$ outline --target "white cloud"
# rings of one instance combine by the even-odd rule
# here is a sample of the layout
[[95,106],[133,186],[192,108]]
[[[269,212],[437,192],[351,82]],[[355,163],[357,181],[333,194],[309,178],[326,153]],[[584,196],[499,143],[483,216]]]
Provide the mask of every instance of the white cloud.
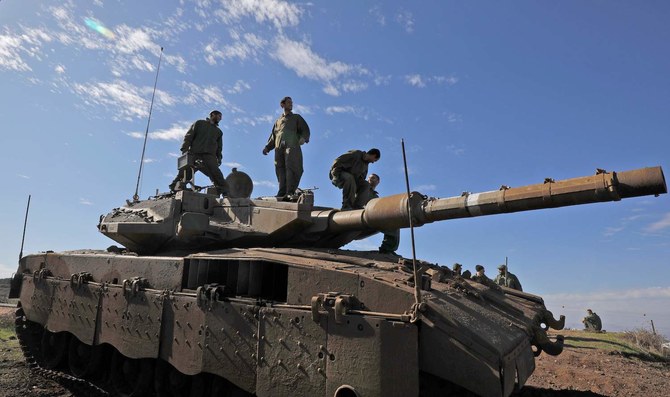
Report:
[[417,74],[413,74],[415,75],[409,75],[405,76],[407,83],[413,86],[422,88],[426,85],[423,80],[421,76]]
[[[115,114],[115,118],[128,120],[147,117],[150,103],[149,99],[154,87],[137,87],[132,84],[122,80],[117,80],[112,82],[101,82],[81,84],[77,83],[72,85],[72,91],[82,97],[87,105],[112,110]],[[160,90],[156,90],[155,105],[162,106],[173,106],[177,101],[167,93]]]
[[432,184],[427,184],[429,185],[421,185],[417,186],[414,188],[412,189],[421,192],[428,191],[432,191],[436,190],[436,185]]
[[357,113],[353,106],[330,106],[325,109],[325,110],[327,114],[332,115],[338,113],[349,113],[353,114]]
[[455,145],[448,145],[446,149],[451,153],[457,156],[460,156],[464,154],[465,153],[465,149],[461,147],[459,147]]
[[[169,141],[172,140],[179,141],[183,140],[184,136],[190,127],[192,123],[187,122],[173,123],[169,128],[165,129],[157,130],[149,133],[149,138],[157,140],[165,140]],[[145,132],[131,132],[126,135],[143,140]],[[169,154],[175,157],[179,157],[181,154]]]
[[264,125],[268,126],[268,132],[271,128],[272,124],[274,121],[274,117],[271,115],[260,115],[262,116],[249,117],[243,116],[245,117],[235,117],[232,121],[234,125],[246,125],[254,127],[258,125]]
[[189,82],[184,81],[180,84],[188,93],[183,100],[184,103],[192,105],[201,103],[217,107],[218,106],[226,106],[228,102],[225,98],[221,89],[215,86],[202,86]]
[[422,88],[429,84],[443,85],[445,84],[451,86],[455,84],[459,81],[457,77],[453,76],[423,76],[418,74],[405,75],[405,81],[409,84],[418,88]]
[[54,71],[59,74],[64,74],[66,69],[65,68],[63,65],[59,64],[55,66]]
[[[222,21],[227,24],[237,22],[246,17],[254,18],[257,23],[262,24],[271,23],[277,30],[281,30],[286,27],[297,26],[303,11],[299,6],[285,1],[277,0],[220,0],[219,5],[216,9],[215,15]],[[211,9],[207,4],[202,8]]]
[[396,15],[396,22],[400,24],[404,28],[407,33],[412,33],[414,29],[414,20],[413,15],[410,11],[402,10]]
[[268,181],[265,180],[257,181],[254,180],[253,183],[254,186],[264,187],[273,188],[277,188],[278,186],[276,182]]
[[[353,74],[365,75],[369,73],[366,69],[359,65],[350,65],[339,61],[329,62],[314,52],[312,50],[307,43],[294,41],[285,37],[281,37],[276,40],[274,52],[273,51],[272,56],[289,69],[294,71],[298,76],[324,83],[324,93],[335,96],[339,95],[339,90],[337,86],[339,78]],[[354,87],[349,84],[349,88]]]
[[223,162],[222,165],[223,165],[232,169],[233,168],[235,168],[240,169],[244,167],[239,163],[235,162],[234,162]]
[[17,174],[18,177],[25,179],[30,179],[30,177],[22,174]]
[[80,198],[80,199],[79,203],[83,205],[93,205],[93,203],[87,199],[83,198]]
[[646,228],[647,233],[648,232],[657,232],[667,228],[670,228],[670,213],[666,213],[661,219],[653,223]]
[[369,12],[381,26],[385,26],[386,24],[386,18],[381,11],[381,10],[379,6],[373,6],[369,11]]
[[367,83],[363,82],[352,81],[349,81],[342,83],[342,90],[346,92],[358,92],[367,89],[368,85]]
[[0,34],[0,70],[8,70],[22,72],[32,71],[32,69],[22,57],[22,55],[41,60],[42,56],[42,47],[43,43],[52,41],[52,37],[44,31],[40,29],[24,28],[22,34],[11,34],[9,30],[5,30],[5,34]]
[[251,88],[251,86],[247,83],[242,80],[237,80],[233,87],[227,90],[228,93],[240,93],[246,90],[252,89]]
[[242,35],[232,29],[229,33],[233,43],[221,46],[216,38],[204,47],[206,62],[211,65],[217,65],[219,62],[224,63],[229,60],[236,59],[243,61],[248,59],[257,60],[264,50],[267,45],[267,41],[259,36],[251,33],[246,33]]
[[156,162],[156,160],[155,159],[147,158],[143,160],[143,163],[147,164]]

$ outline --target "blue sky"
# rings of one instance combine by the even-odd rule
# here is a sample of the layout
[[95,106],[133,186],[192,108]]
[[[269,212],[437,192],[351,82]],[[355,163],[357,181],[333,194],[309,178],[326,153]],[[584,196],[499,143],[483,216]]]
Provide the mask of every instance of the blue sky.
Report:
[[[317,187],[316,202],[338,208],[341,194],[326,178],[332,160],[347,149],[381,148],[383,158],[370,169],[381,176],[381,195],[404,192],[400,138],[406,141],[412,188],[438,198],[497,189],[501,184],[516,186],[593,174],[596,168],[618,171],[660,165],[669,173],[670,57],[670,6],[667,2],[579,1],[544,2],[370,1],[285,2],[280,0],[66,1],[1,0],[0,5],[0,113],[3,172],[0,276],[9,276],[16,268],[27,196],[33,195],[24,252],[106,247],[113,243],[96,231],[98,217],[133,196],[160,46],[164,48],[140,192],[143,198],[166,188],[175,173],[177,152],[188,125],[217,108],[223,112],[224,173],[237,166],[255,180],[254,196],[273,195],[277,189],[271,157],[260,154],[284,96],[289,94],[312,130],[311,142],[303,148],[306,169],[300,187]],[[442,264],[463,263],[467,269],[483,263],[492,277],[505,256],[527,291],[543,295],[551,311],[568,315],[568,326],[577,327],[587,307],[601,314],[607,329],[648,327],[650,318],[664,334],[670,335],[670,200],[663,196],[631,199],[620,202],[451,221],[428,225],[416,231],[418,257]],[[351,249],[377,249],[380,236],[350,245]],[[411,255],[409,232],[403,230],[400,254]],[[87,25],[87,19],[107,28],[102,34]]]

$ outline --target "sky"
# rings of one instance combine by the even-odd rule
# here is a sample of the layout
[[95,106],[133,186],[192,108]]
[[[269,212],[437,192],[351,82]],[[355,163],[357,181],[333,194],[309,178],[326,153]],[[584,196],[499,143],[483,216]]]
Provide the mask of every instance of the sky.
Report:
[[[281,110],[278,101],[287,94],[311,128],[311,140],[303,149],[305,171],[300,186],[315,189],[316,204],[339,208],[342,194],[327,177],[332,160],[349,149],[379,148],[383,156],[369,170],[381,175],[380,195],[405,192],[400,139],[405,139],[411,188],[430,196],[445,197],[543,182],[544,178],[564,179],[594,174],[596,167],[616,172],[656,165],[670,171],[670,51],[670,3],[662,1],[513,1],[334,1],[288,2],[280,0],[112,0],[72,1],[0,0],[0,164],[4,177],[0,206],[0,277],[8,277],[16,270],[28,195],[32,196],[23,253],[90,248],[103,249],[114,243],[96,231],[99,217],[134,196],[145,131],[149,133],[139,190],[142,199],[166,189],[176,172],[176,157],[187,127],[216,108],[222,112],[224,175],[234,166],[254,179],[253,198],[277,193],[272,156],[260,153]],[[658,331],[670,336],[670,199],[665,195],[616,202],[449,221],[427,225],[415,231],[417,257],[446,266],[460,261],[469,270],[482,263],[491,277],[506,259],[526,291],[543,296],[550,311],[568,316],[567,327],[578,327],[588,307],[599,313],[607,330],[649,329],[652,319]],[[346,246],[358,250],[377,250],[381,235]],[[411,256],[410,232],[402,231],[399,255]],[[159,59],[160,67],[152,113],[148,118]],[[209,181],[199,173],[195,181],[203,186]]]

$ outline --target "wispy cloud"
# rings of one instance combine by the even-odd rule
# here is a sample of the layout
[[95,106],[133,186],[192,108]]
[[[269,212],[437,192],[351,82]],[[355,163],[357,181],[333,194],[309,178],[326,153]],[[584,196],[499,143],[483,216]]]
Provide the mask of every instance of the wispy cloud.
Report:
[[[218,0],[219,5],[216,9],[215,15],[223,22],[227,24],[235,23],[245,18],[253,18],[258,24],[265,24],[269,23],[280,31],[284,28],[298,25],[303,11],[299,6],[282,0]],[[212,9],[208,1],[202,2],[203,9],[207,10]]]
[[211,65],[215,65],[227,62],[227,61],[236,59],[242,61],[249,59],[258,60],[267,45],[267,41],[259,36],[251,33],[240,34],[232,29],[229,33],[232,41],[232,44],[221,45],[217,39],[212,40],[204,49],[206,62]]
[[[339,80],[344,77],[353,74],[365,75],[369,73],[366,69],[359,65],[351,65],[339,61],[329,62],[311,50],[310,46],[306,43],[291,40],[285,37],[281,37],[276,40],[274,52],[273,51],[272,56],[289,69],[294,71],[298,76],[321,82],[324,86],[324,92],[330,95],[336,96],[340,95],[340,89],[344,90]],[[347,89],[361,88],[359,86],[355,87],[349,84]]]
[[263,125],[267,126],[267,130],[270,131],[272,124],[274,121],[274,116],[270,115],[259,115],[261,116],[250,117],[246,116],[242,116],[233,118],[232,123],[235,125],[246,125],[254,127],[256,126]]
[[[84,99],[85,103],[88,105],[112,110],[116,119],[120,119],[131,120],[137,118],[143,118],[147,117],[149,109],[149,99],[153,90],[153,87],[138,87],[130,83],[123,80],[116,80],[112,82],[98,82],[81,84],[77,83],[73,84],[72,88],[74,92]],[[175,105],[176,101],[171,95],[166,92],[160,90],[156,90],[155,105],[168,107]]]
[[386,18],[384,14],[382,12],[380,7],[378,6],[374,6],[369,10],[370,16],[371,14],[376,21],[376,22],[380,24],[381,26],[385,26],[386,24]]
[[404,28],[407,33],[412,33],[414,30],[414,24],[415,24],[413,15],[411,12],[404,10],[400,10],[396,15],[395,21],[399,24]]
[[609,237],[613,236],[618,233],[624,230],[625,228],[622,226],[618,227],[607,227],[603,233],[604,236]]
[[231,88],[226,91],[231,94],[236,93],[240,93],[244,91],[249,90],[252,88],[249,84],[242,80],[237,80],[235,84]]
[[223,165],[230,168],[236,168],[240,169],[244,167],[239,163],[235,162],[223,162],[222,165]]
[[652,233],[658,232],[667,228],[670,228],[670,213],[666,213],[661,219],[653,223],[646,228],[646,231]]
[[421,88],[425,87],[429,84],[444,85],[448,85],[450,86],[455,84],[459,81],[457,77],[451,76],[423,76],[419,74],[411,74],[404,76],[406,83],[415,87]]
[[461,155],[465,154],[465,149],[462,147],[461,147],[454,145],[448,145],[446,148],[448,152],[449,152],[457,156],[461,156]]
[[30,179],[30,177],[22,174],[17,174],[18,177],[25,179]]
[[436,185],[432,184],[427,184],[429,185],[421,185],[417,186],[412,190],[416,190],[420,192],[428,191],[432,191],[436,190]]
[[80,198],[80,199],[79,203],[83,205],[93,205],[93,203],[87,199],[83,198]]
[[184,98],[183,102],[190,105],[201,104],[205,104],[221,106],[225,105],[228,103],[223,94],[220,88],[212,85],[208,86],[200,86],[194,83],[183,81],[181,84],[187,93]]
[[263,187],[273,188],[277,188],[278,186],[276,182],[269,181],[265,180],[262,180],[258,181],[254,180],[253,183],[254,186]]
[[325,109],[326,114],[332,115],[338,113],[349,113],[353,114],[357,112],[353,106],[330,106]]
[[[192,123],[188,122],[181,122],[172,124],[169,128],[157,130],[149,133],[149,139],[161,140],[165,140],[170,141],[170,140],[181,141],[186,133],[190,127]],[[145,134],[144,132],[131,132],[126,135],[134,138],[143,139]],[[180,154],[173,153],[175,154],[170,154],[179,158]]]
[[22,34],[12,33],[6,28],[4,34],[0,34],[0,70],[5,70],[21,72],[31,71],[32,69],[22,57],[25,56],[37,59],[41,59],[41,48],[44,42],[48,42],[52,41],[52,37],[44,31],[40,29],[36,29],[24,28]]

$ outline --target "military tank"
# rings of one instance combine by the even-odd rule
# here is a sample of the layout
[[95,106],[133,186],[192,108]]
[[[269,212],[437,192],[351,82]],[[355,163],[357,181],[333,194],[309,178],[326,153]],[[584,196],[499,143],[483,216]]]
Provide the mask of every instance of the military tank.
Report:
[[461,218],[619,200],[668,192],[661,167],[619,172],[597,171],[595,175],[509,188],[445,198],[431,198],[416,192],[372,199],[363,209],[344,211],[314,205],[313,191],[301,191],[290,203],[273,197],[251,198],[251,178],[238,171],[228,176],[231,197],[221,198],[207,191],[177,191],[127,203],[100,218],[99,231],[124,246],[101,251],[44,252],[23,257],[13,281],[11,296],[20,298],[16,329],[31,365],[47,375],[88,387],[88,394],[183,396],[436,396],[453,395],[508,396],[523,386],[534,370],[534,356],[562,353],[563,337],[548,338],[547,329],[563,329],[565,319],[549,312],[540,296],[501,287],[486,280],[465,279],[442,266],[387,254],[341,250],[345,244],[381,231]]

